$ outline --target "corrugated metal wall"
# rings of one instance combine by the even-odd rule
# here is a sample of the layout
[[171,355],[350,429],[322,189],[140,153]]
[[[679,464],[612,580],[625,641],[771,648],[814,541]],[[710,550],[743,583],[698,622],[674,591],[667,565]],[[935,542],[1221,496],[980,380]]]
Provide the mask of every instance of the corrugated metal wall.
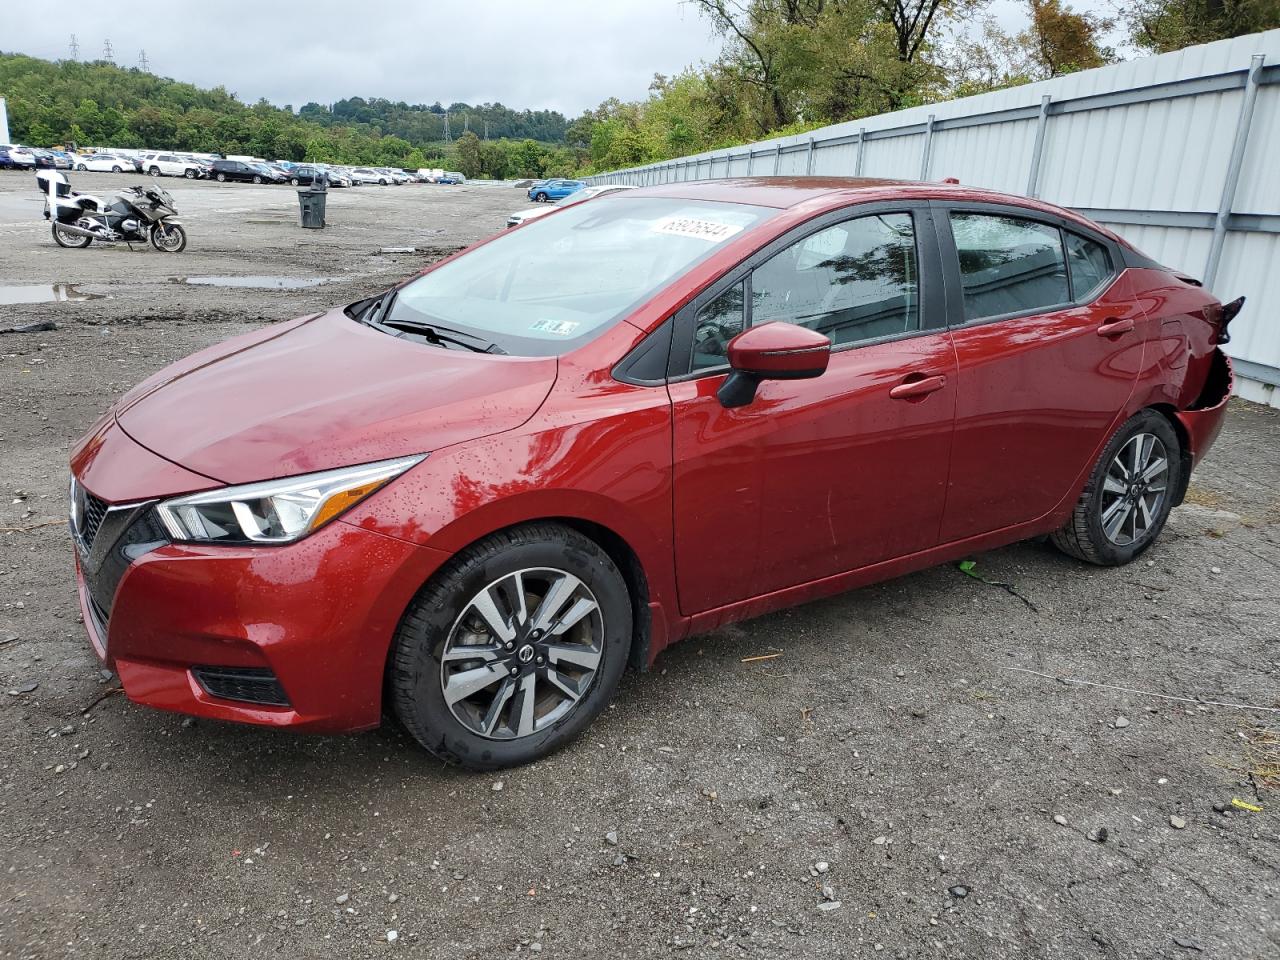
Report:
[[[1243,294],[1250,298],[1228,349],[1237,360],[1239,394],[1280,407],[1280,30],[1232,39],[956,101],[923,106],[827,127],[812,132],[591,177],[592,182],[656,183],[746,175],[854,175],[916,179],[958,178],[962,183],[1035,196],[1082,211],[1119,232],[1158,261],[1205,279],[1224,300]],[[1214,275],[1215,248],[1221,261]]]

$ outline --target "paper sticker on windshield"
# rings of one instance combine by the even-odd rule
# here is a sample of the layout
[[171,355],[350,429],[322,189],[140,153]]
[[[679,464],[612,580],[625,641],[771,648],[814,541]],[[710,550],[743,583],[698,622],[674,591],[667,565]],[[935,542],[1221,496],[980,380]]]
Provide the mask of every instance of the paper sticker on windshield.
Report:
[[530,326],[530,330],[562,337],[570,336],[580,326],[579,322],[547,319],[541,319],[533,322]]
[[677,215],[665,218],[656,222],[651,229],[655,232],[699,239],[714,243],[722,242],[744,229],[741,225],[725,223],[693,217],[681,216]]

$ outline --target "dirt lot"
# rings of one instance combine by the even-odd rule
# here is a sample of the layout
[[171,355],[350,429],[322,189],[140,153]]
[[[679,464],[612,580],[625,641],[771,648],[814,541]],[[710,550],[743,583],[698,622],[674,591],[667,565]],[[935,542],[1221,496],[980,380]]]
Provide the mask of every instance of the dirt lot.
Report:
[[[1280,791],[1263,786],[1263,727],[1280,728],[1280,714],[1184,699],[1280,708],[1280,413],[1236,403],[1226,430],[1160,542],[1135,567],[1089,569],[1033,542],[978,556],[978,573],[1013,585],[1028,602],[948,566],[691,640],[662,655],[654,672],[627,677],[615,705],[574,748],[501,777],[470,775],[432,762],[394,728],[352,737],[304,737],[183,719],[134,706],[115,695],[82,712],[108,689],[79,624],[64,517],[67,448],[121,391],[171,360],[244,329],[379,290],[440,252],[498,229],[522,194],[498,187],[363,187],[330,196],[330,230],[301,232],[291,189],[167,181],[192,236],[180,257],[121,247],[66,251],[52,245],[29,175],[0,175],[0,285],[68,283],[108,299],[2,308],[2,325],[54,318],[57,331],[0,338],[0,957],[209,958],[600,956],[912,957],[1260,958],[1280,953]],[[202,288],[174,278],[255,273],[335,281],[296,291]],[[129,178],[79,174],[78,189],[105,191]],[[414,256],[377,253],[399,244],[420,248]]]

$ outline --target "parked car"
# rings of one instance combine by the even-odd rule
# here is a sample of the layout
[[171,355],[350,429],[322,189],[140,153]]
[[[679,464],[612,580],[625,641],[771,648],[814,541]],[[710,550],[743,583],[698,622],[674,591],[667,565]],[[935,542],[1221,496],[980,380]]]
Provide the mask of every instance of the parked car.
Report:
[[182,157],[172,153],[161,153],[153,152],[143,154],[139,159],[141,171],[153,177],[164,176],[180,176],[189,179],[195,179],[201,176],[202,170],[200,164],[189,158]]
[[87,171],[121,173],[127,170],[133,173],[133,164],[124,159],[110,154],[85,154],[76,158],[75,169],[82,172]]
[[257,165],[238,160],[223,160],[215,160],[211,165],[211,175],[220,182],[232,181],[241,182],[262,183],[270,181],[270,175]]
[[349,187],[353,185],[349,176],[337,168],[317,164],[314,169],[323,170],[327,177],[329,186],[341,188]]
[[36,158],[31,149],[18,145],[5,145],[0,147],[0,169],[24,169],[29,170],[36,168]]
[[38,148],[33,148],[32,152],[36,168],[43,169],[70,169],[71,163],[68,155],[60,151]]
[[528,189],[528,196],[530,200],[545,202],[558,200],[580,189],[586,185],[583,181],[567,179],[551,179]]
[[461,173],[453,172],[446,172],[435,179],[436,184],[453,185],[457,185],[465,182],[465,178]]
[[1124,565],[1149,549],[1223,424],[1233,373],[1220,345],[1243,301],[1223,305],[1196,281],[1157,264],[1105,227],[1042,201],[941,184],[769,177],[654,186],[577,204],[445,259],[387,294],[241,335],[162,370],[126,394],[72,451],[71,527],[83,618],[92,644],[134,701],[199,716],[316,731],[375,727],[386,707],[427,750],[475,769],[529,762],[569,742],[607,705],[627,664],[648,665],[670,643],[697,632],[1042,534],[1068,555],[1102,566]]
[[391,178],[385,173],[372,168],[360,167],[362,168],[356,168],[355,172],[363,183],[374,183],[382,185],[386,185],[393,182]]
[[636,188],[632,186],[620,184],[606,184],[608,185],[585,186],[550,205],[545,205],[533,208],[526,208],[509,216],[507,220],[507,227],[511,228],[541,217],[557,209],[585,201],[596,197]]

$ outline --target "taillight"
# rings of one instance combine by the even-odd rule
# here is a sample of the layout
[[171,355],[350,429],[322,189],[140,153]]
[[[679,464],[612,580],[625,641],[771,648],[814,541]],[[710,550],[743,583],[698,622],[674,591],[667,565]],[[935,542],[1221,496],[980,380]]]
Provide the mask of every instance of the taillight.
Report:
[[1230,335],[1228,329],[1228,325],[1240,312],[1245,302],[1246,297],[1242,296],[1222,306],[1215,342],[1220,345],[1230,343]]

